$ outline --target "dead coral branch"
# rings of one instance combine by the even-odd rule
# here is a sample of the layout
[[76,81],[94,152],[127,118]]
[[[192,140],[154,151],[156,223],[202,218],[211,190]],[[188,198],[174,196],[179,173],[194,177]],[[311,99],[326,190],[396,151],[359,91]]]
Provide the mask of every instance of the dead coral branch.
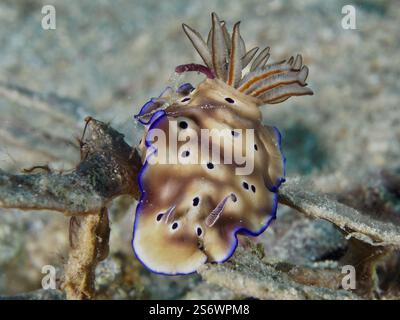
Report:
[[104,123],[93,119],[88,119],[88,137],[82,143],[82,160],[75,169],[67,173],[45,172],[18,175],[10,174],[0,170],[0,207],[7,208],[50,210],[60,211],[68,215],[75,215],[98,212],[114,198],[120,195],[131,195],[138,199],[139,191],[137,185],[137,175],[141,164],[139,156],[124,140],[122,135]]

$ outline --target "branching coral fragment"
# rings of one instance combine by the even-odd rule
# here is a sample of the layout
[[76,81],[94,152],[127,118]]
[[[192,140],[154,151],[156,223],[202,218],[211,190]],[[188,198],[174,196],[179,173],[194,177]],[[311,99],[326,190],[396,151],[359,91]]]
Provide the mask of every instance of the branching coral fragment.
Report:
[[104,123],[91,119],[88,124],[90,133],[90,137],[84,141],[82,148],[83,159],[75,169],[66,173],[54,173],[42,172],[18,175],[10,174],[0,170],[0,207],[6,208],[33,209],[43,210],[45,209],[59,211],[69,215],[77,215],[85,213],[98,212],[117,196],[126,194],[138,197],[138,189],[136,183],[136,177],[141,164],[137,152],[124,142],[122,135]]
[[35,173],[35,171],[28,170],[29,174],[13,175],[0,170],[0,207],[7,208],[16,208],[26,210],[41,210],[45,209],[58,211],[71,216],[70,227],[70,252],[62,286],[66,293],[68,299],[86,299],[94,297],[94,274],[97,264],[108,256],[109,228],[107,206],[111,200],[120,195],[128,195],[138,198],[138,190],[136,179],[141,163],[140,159],[136,151],[126,144],[122,135],[106,124],[88,117],[86,126],[88,134],[81,139],[81,161],[75,169],[67,173],[57,173],[49,171]]
[[65,268],[65,278],[62,286],[66,293],[68,299],[89,299],[94,297],[94,291],[95,269],[98,263],[103,260],[108,256],[109,248],[109,236],[110,230],[108,218],[108,213],[106,208],[102,208],[99,212],[83,216],[77,216],[71,217],[70,224],[70,250],[68,262]]
[[303,284],[296,281],[294,276],[279,269],[277,266],[266,264],[250,250],[239,247],[232,259],[224,264],[213,265],[211,264],[203,265],[198,271],[207,282],[226,288],[237,294],[246,295],[250,297],[261,299],[272,299],[276,300],[285,299],[361,299],[349,291],[326,288],[314,286],[314,283],[310,284]]
[[348,233],[348,238],[353,237],[371,245],[382,246],[388,246],[396,248],[400,248],[400,226],[396,225],[392,223],[379,220],[334,200],[326,195],[320,195],[304,188],[304,184],[298,181],[292,180],[288,180],[279,191],[279,201],[284,204],[289,206],[311,217],[327,220],[344,230]]

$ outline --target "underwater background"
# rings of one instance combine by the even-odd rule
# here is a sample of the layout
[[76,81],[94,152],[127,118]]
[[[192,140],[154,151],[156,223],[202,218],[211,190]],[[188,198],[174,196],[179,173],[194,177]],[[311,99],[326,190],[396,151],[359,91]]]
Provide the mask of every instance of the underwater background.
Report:
[[[22,168],[47,164],[57,170],[71,170],[79,161],[79,148],[75,140],[82,132],[85,116],[89,115],[108,123],[124,134],[129,143],[137,146],[143,130],[132,118],[150,97],[158,96],[171,80],[175,80],[174,67],[181,64],[200,61],[180,27],[183,21],[206,35],[210,24],[210,13],[214,11],[232,27],[234,22],[241,20],[241,34],[249,46],[271,46],[271,61],[279,61],[299,52],[310,69],[308,84],[314,92],[313,96],[289,100],[281,104],[262,107],[264,124],[278,126],[282,136],[282,147],[287,160],[287,178],[302,176],[320,192],[333,194],[348,205],[400,225],[400,186],[388,188],[388,181],[399,181],[400,165],[400,36],[399,32],[400,8],[396,0],[360,0],[346,1],[296,0],[162,1],[69,1],[3,0],[0,7],[0,168],[9,172],[20,172]],[[167,277],[153,274],[143,268],[135,258],[131,248],[132,227],[136,202],[126,197],[115,200],[110,210],[111,229],[110,254],[96,269],[96,289],[100,297],[108,299],[184,299],[189,298],[220,299],[245,298],[240,293],[206,282],[198,275]],[[43,211],[25,212],[12,209],[0,209],[0,296],[15,295],[41,289],[42,265],[54,265],[61,275],[68,254],[68,219],[62,215]],[[310,219],[281,204],[276,222],[255,241],[263,245],[263,252],[270,261],[283,261],[298,266],[307,266],[314,263],[335,263],[344,257],[352,244],[340,230],[327,221]],[[71,110],[71,119],[57,119],[21,103],[3,93],[3,84],[12,84],[40,93]],[[400,285],[398,251],[388,254],[376,272],[382,274],[380,288],[386,298],[399,297]],[[41,8],[48,4],[54,5],[57,13],[56,30],[43,30],[41,26]],[[356,9],[357,29],[342,29],[342,7],[351,3]],[[54,291],[48,298],[63,298],[62,292]],[[184,80],[199,81],[200,76],[190,75]]]

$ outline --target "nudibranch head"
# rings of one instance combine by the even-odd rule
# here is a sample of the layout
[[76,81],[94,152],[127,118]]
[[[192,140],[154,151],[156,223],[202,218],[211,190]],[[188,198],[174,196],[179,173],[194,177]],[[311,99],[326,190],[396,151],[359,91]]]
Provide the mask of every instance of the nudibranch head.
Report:
[[[285,169],[285,160],[280,147],[280,134],[276,128],[262,125],[259,106],[266,103],[279,103],[292,96],[312,93],[305,83],[308,73],[307,67],[302,65],[301,56],[273,64],[266,65],[269,49],[264,49],[256,56],[257,48],[247,51],[239,32],[239,23],[235,24],[231,37],[224,23],[219,20],[216,14],[212,14],[212,26],[207,44],[196,31],[185,25],[184,30],[206,65],[190,64],[177,67],[176,72],[197,71],[206,75],[206,79],[195,88],[186,82],[177,89],[167,88],[160,96],[147,102],[136,117],[146,128],[140,147],[143,163],[139,178],[141,197],[136,210],[133,241],[133,248],[138,259],[152,271],[163,274],[186,274],[194,272],[205,262],[224,262],[232,255],[238,243],[237,234],[256,236],[263,232],[276,216],[278,187],[284,181]],[[243,69],[251,63],[249,72],[243,76]]]
[[[199,33],[185,24],[183,24],[184,31],[203,60],[205,66],[194,68],[192,63],[186,69],[182,66],[177,67],[176,71],[180,72],[189,71],[197,71],[212,75],[212,77],[208,76],[208,78],[216,78],[224,82],[228,85],[234,88],[239,92],[255,98],[258,105],[280,103],[292,96],[307,95],[313,94],[312,90],[306,86],[305,82],[308,75],[308,70],[307,66],[303,65],[301,54],[276,63],[268,64],[270,47],[266,47],[256,55],[259,50],[258,46],[247,51],[245,43],[240,34],[239,26],[240,22],[235,23],[231,36],[227,30],[225,22],[220,21],[216,13],[212,13],[212,27],[210,31],[206,43]],[[248,71],[243,76],[243,70],[249,66]],[[205,72],[206,69],[210,71]]]

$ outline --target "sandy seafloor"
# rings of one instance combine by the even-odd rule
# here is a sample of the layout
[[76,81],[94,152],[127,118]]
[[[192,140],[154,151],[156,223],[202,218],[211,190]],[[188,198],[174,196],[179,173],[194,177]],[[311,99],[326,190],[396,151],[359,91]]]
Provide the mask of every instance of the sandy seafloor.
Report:
[[[373,179],[382,169],[393,170],[400,168],[400,32],[400,7],[398,1],[352,0],[357,10],[357,30],[344,30],[341,26],[341,8],[350,1],[295,0],[159,1],[51,1],[57,11],[57,29],[45,31],[41,27],[41,7],[50,1],[25,0],[17,1],[5,0],[0,2],[0,81],[17,84],[38,92],[53,93],[80,101],[92,109],[94,118],[107,122],[125,134],[129,143],[139,142],[141,129],[131,118],[149,98],[158,95],[165,87],[177,64],[200,61],[181,29],[181,22],[189,24],[206,36],[210,25],[210,12],[215,11],[231,25],[241,19],[241,33],[248,47],[267,45],[271,47],[271,61],[278,61],[300,52],[310,69],[308,82],[315,94],[307,97],[293,98],[281,104],[263,107],[264,122],[280,128],[289,177],[300,175],[310,177],[318,189],[325,192],[343,192],[359,185],[374,183]],[[16,294],[40,288],[42,265],[53,264],[61,270],[67,256],[67,217],[47,212],[21,212],[14,210],[0,210],[0,295]],[[108,298],[155,298],[214,297],[233,297],[229,292],[206,288],[199,276],[165,277],[150,274],[135,261],[130,245],[135,204],[126,199],[112,207],[111,257],[100,265],[98,288]],[[80,127],[73,128],[49,119],[47,115],[0,98],[0,168],[16,172],[33,164],[48,163],[56,168],[70,169],[78,160],[79,151],[61,144],[47,149],[43,135],[38,134],[31,140],[22,138],[33,134],[29,130],[22,132],[14,128],[28,125],[34,129],[69,138],[80,135],[85,114],[81,114]],[[341,233],[327,222],[307,220],[282,207],[276,222],[258,239],[265,244],[266,254],[298,263],[317,260],[318,252],[342,246],[345,241]],[[131,265],[134,285],[119,286],[122,269]],[[296,248],[287,245],[291,234],[302,233],[304,238]],[[282,242],[274,239],[280,232],[280,216],[285,226],[292,221]],[[189,76],[197,82],[199,77]]]

